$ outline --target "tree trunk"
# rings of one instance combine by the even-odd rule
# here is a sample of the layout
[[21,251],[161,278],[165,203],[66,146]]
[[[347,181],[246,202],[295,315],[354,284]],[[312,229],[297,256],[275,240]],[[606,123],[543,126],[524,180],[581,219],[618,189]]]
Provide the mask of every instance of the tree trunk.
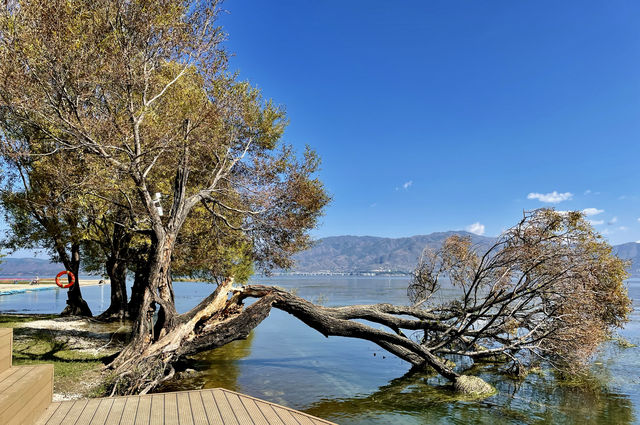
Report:
[[[67,270],[72,272],[75,277],[75,282],[68,290],[68,294],[67,305],[61,313],[62,316],[83,316],[92,317],[92,313],[87,303],[82,297],[80,285],[79,271],[80,269],[80,249],[78,244],[73,244],[72,247],[71,258],[65,256],[63,262]],[[72,280],[69,276],[69,282]]]
[[106,263],[106,270],[110,280],[111,298],[111,302],[109,308],[97,317],[101,320],[124,320],[128,315],[128,308],[126,288],[127,267],[126,262],[117,258],[109,257]]
[[[417,367],[429,366],[453,383],[461,376],[451,369],[444,360],[403,334],[399,328],[419,329],[417,326],[430,325],[426,320],[406,320],[407,309],[389,305],[355,306],[339,308],[327,308],[316,305],[280,289],[259,285],[253,285],[234,290],[231,278],[220,285],[215,292],[190,311],[175,318],[172,328],[162,328],[166,332],[152,340],[148,324],[146,338],[135,338],[108,367],[116,372],[111,394],[127,394],[146,393],[173,376],[175,372],[173,365],[183,357],[219,347],[235,340],[246,338],[252,330],[268,316],[272,307],[286,311],[326,336],[335,335],[369,340],[395,355]],[[387,326],[396,332],[390,332],[350,319],[364,319]],[[249,297],[259,298],[256,302],[243,309],[243,300]]]
[[[138,266],[130,304],[133,304],[132,309],[138,310],[132,329],[132,337],[129,344],[111,364],[115,365],[126,364],[130,359],[140,355],[152,344],[172,331],[176,325],[176,319],[178,315],[175,309],[173,292],[170,273],[171,255],[175,238],[170,235],[158,240],[152,240],[152,249],[149,255],[147,266],[143,267]],[[157,311],[157,317],[154,324],[154,315]]]
[[[142,298],[141,309],[137,317],[135,328],[140,334],[151,331],[151,341],[157,340],[172,330],[176,323],[177,312],[175,308],[175,303],[170,270],[172,253],[174,248],[175,236],[167,233],[163,239],[152,245],[156,247],[150,254],[148,283]],[[152,315],[155,310],[158,314],[154,327],[148,327],[152,320]]]
[[111,302],[109,308],[98,317],[102,320],[122,320],[128,316],[128,311],[126,287],[126,281],[130,251],[129,249],[132,235],[120,222],[126,222],[127,218],[124,210],[120,210],[116,216],[118,221],[113,224],[113,228],[108,246],[107,259],[105,266],[107,274],[110,280],[111,296]]
[[133,318],[137,318],[141,307],[146,285],[149,280],[149,273],[148,262],[144,261],[141,261],[136,264],[133,287],[132,285],[130,300],[128,304],[128,309],[129,317]]

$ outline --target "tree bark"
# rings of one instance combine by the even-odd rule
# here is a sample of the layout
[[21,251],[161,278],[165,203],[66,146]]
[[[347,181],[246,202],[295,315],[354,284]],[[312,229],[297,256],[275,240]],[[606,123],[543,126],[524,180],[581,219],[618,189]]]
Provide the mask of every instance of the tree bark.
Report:
[[107,274],[110,280],[111,300],[109,308],[99,315],[97,319],[104,320],[124,320],[128,315],[128,308],[126,287],[127,267],[125,262],[117,258],[111,257],[107,259],[106,266]]
[[[135,338],[107,368],[114,370],[116,378],[111,393],[127,394],[146,393],[174,375],[173,364],[183,357],[216,348],[238,339],[243,339],[268,316],[272,306],[285,311],[326,336],[342,336],[369,340],[416,367],[430,366],[441,375],[453,382],[460,376],[447,365],[443,359],[432,353],[422,345],[405,336],[399,328],[407,327],[417,329],[419,324],[431,326],[427,321],[405,319],[407,310],[388,305],[360,306],[337,308],[327,308],[315,305],[281,289],[259,285],[252,285],[237,289],[232,289],[232,279],[220,284],[216,291],[187,313],[177,316],[171,328],[164,327],[165,333],[152,340],[147,326],[147,338]],[[385,325],[396,330],[392,333],[351,319],[364,319]],[[250,297],[259,299],[248,307],[243,307],[243,300]]]
[[120,210],[113,225],[111,233],[105,225],[105,235],[109,235],[108,244],[103,245],[107,258],[105,266],[106,272],[110,280],[111,298],[111,302],[109,308],[99,316],[99,320],[122,320],[128,316],[128,311],[126,287],[126,280],[130,255],[130,243],[133,235],[122,223],[128,221],[124,211]]
[[131,294],[128,306],[129,317],[133,318],[137,318],[141,307],[146,285],[147,285],[149,276],[148,262],[144,261],[139,261],[136,266],[134,277],[134,282],[131,290]]
[[[70,257],[63,251],[64,255],[60,255],[67,270],[72,272],[75,277],[75,282],[68,290],[68,294],[67,305],[61,313],[62,316],[83,316],[92,317],[92,313],[87,303],[82,297],[80,285],[79,271],[80,269],[80,249],[79,244],[72,244]],[[71,282],[70,276],[68,281]]]
[[[176,325],[177,313],[175,309],[174,297],[170,273],[171,255],[175,238],[162,232],[160,237],[152,237],[151,250],[146,266],[138,268],[131,301],[132,306],[137,312],[132,330],[132,340],[128,347],[120,353],[116,361],[120,362],[128,356],[132,356],[145,351],[146,347],[171,332]],[[157,310],[158,315],[154,324],[154,315]]]

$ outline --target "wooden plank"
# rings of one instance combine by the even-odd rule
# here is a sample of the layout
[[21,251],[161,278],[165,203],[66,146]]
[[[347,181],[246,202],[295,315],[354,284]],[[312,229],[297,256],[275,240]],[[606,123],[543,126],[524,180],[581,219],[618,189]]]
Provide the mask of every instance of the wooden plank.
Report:
[[81,400],[63,402],[62,404],[69,404],[70,406],[65,416],[59,419],[55,424],[70,423],[74,423],[80,416],[84,410],[90,399],[83,399]]
[[4,425],[11,425],[32,424],[36,422],[46,409],[51,401],[51,389],[52,383],[51,381],[46,385],[41,386],[38,392],[29,400],[27,400],[23,403],[21,408],[12,411],[13,417],[6,422],[4,422]]
[[31,369],[33,369],[33,366],[21,366],[17,367],[13,367],[9,370],[5,372],[6,374],[0,382],[0,407],[2,402],[1,399],[7,389],[13,386],[24,376],[28,374]]
[[155,394],[151,396],[151,413],[149,425],[164,425],[164,394]]
[[[24,410],[21,408],[28,404],[31,409],[39,408],[39,414],[44,413],[45,407],[41,407],[42,388],[47,388],[49,392],[48,401],[51,401],[50,396],[52,381],[52,365],[41,365],[18,368],[23,369],[27,372],[20,371],[11,375],[11,377],[3,381],[3,384],[13,381],[18,375],[20,378],[14,381],[12,385],[4,388],[0,394],[0,423],[5,424],[17,417],[18,411],[22,414],[30,413],[30,410]],[[40,393],[41,399],[37,398]]]
[[45,424],[48,425],[55,425],[62,424],[64,419],[74,403],[72,402],[65,402],[61,403]]
[[7,370],[11,367],[12,363],[13,339],[13,328],[0,328],[0,372]]
[[210,424],[227,424],[224,421],[218,406],[217,405],[212,393],[211,390],[201,390],[200,393],[207,417]]
[[178,419],[178,423],[181,425],[195,425],[192,411],[191,407],[191,403],[189,399],[189,393],[185,392],[177,392],[176,395],[176,403]]
[[3,371],[10,369],[12,364],[12,353],[3,349],[0,352],[0,372]]
[[[331,424],[330,422],[281,406],[252,397],[222,389],[193,391],[101,399],[82,400],[52,404],[36,425],[196,425],[298,425]],[[41,388],[42,394],[46,392],[47,388]]]
[[[303,421],[303,417],[307,419],[312,423],[332,425],[337,425],[329,421],[319,418],[307,414],[285,406],[280,405],[243,394],[222,388],[219,388],[219,390],[227,394],[234,394],[244,401],[245,400],[253,400],[259,407],[263,404],[267,404],[272,406],[274,412],[280,412],[279,408],[290,413],[298,422]],[[307,423],[305,420],[303,423]]]
[[66,418],[61,424],[68,425],[66,424],[83,425],[88,425],[92,419],[101,402],[101,399],[89,399],[81,413],[77,417],[73,423],[73,418]]
[[299,412],[291,410],[289,410],[289,412],[296,420],[299,424],[304,425],[315,425],[316,422],[315,422],[309,417]]
[[123,397],[113,398],[113,404],[109,413],[104,422],[104,425],[119,425],[127,400],[128,399]]
[[103,399],[99,399],[101,404],[99,404],[93,417],[89,423],[89,425],[104,425],[104,423],[111,410],[114,400],[112,399],[107,398]]
[[[233,406],[240,405],[235,412],[244,410],[251,419],[251,421],[256,425],[269,425],[269,423],[260,410],[256,405],[254,401],[249,398],[240,397],[238,394],[229,392],[223,391],[224,394],[231,405]],[[238,418],[241,423],[245,423],[239,417]]]
[[56,411],[60,406],[61,403],[51,403],[47,408],[45,412],[39,419],[36,423],[36,425],[43,425],[47,423],[50,418],[54,415]]
[[272,405],[276,413],[281,419],[285,424],[299,425],[299,423],[291,414],[287,409],[277,406]]
[[138,407],[135,420],[135,425],[147,425],[149,424],[151,404],[151,397],[139,397]]
[[251,416],[253,420],[256,425],[270,425],[267,419],[264,415],[260,410],[253,399],[246,397],[238,397],[247,411]]
[[214,421],[209,421],[203,401],[201,391],[193,391],[187,393],[188,395],[191,409],[194,425],[205,425],[214,424]]
[[139,402],[139,397],[125,397],[126,404],[119,422],[115,422],[112,424],[107,425],[134,425],[135,423]]
[[[18,373],[24,373],[24,368],[18,367],[13,367],[9,369],[0,373],[0,389],[8,387],[3,383],[6,379],[10,379],[13,374]],[[15,382],[15,380],[17,378],[13,378]]]
[[256,404],[267,420],[269,424],[280,425],[286,425],[282,420],[277,414],[271,405],[271,404],[261,401],[256,401]]
[[178,420],[178,410],[176,393],[172,392],[164,393],[164,423],[169,424],[178,424],[183,425],[183,423]]
[[127,401],[126,397],[118,397],[113,399],[113,404],[107,416],[104,421],[104,425],[120,425],[120,419],[122,416],[122,412]]
[[236,417],[233,409],[228,402],[223,392],[217,389],[209,390],[213,397],[216,405],[222,417],[224,425],[241,425]]
[[[241,398],[237,394],[233,393],[227,393],[223,391],[219,391],[226,399],[235,414],[237,420],[242,424],[251,424],[255,425],[256,423],[253,417],[248,411],[243,404]],[[257,419],[261,419],[263,415],[260,415]]]

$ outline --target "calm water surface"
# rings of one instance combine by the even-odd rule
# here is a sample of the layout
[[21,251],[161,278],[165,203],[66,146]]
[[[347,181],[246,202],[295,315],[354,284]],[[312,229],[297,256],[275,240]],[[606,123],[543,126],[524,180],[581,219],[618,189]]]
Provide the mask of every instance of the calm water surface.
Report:
[[[594,360],[592,382],[573,385],[558,385],[552,373],[532,374],[523,381],[515,381],[488,367],[478,369],[477,374],[498,388],[498,395],[479,401],[462,401],[455,398],[437,376],[407,375],[408,365],[369,342],[337,337],[326,338],[285,313],[274,311],[247,339],[199,356],[192,367],[205,372],[197,378],[182,381],[175,389],[224,387],[295,408],[344,424],[640,424],[640,348],[621,348],[615,342],[604,346]],[[353,277],[276,277],[267,279],[257,278],[256,283],[276,284],[288,289],[297,288],[298,295],[327,306],[384,302],[406,304],[407,278]],[[0,297],[0,311],[56,313],[64,309],[66,294],[61,289]],[[175,284],[177,310],[185,311],[211,292],[212,286],[201,283],[179,283]],[[633,320],[619,333],[633,344],[640,344],[640,279],[632,279],[627,283],[634,302]],[[109,305],[109,287],[83,287],[83,295],[95,313],[103,311]]]

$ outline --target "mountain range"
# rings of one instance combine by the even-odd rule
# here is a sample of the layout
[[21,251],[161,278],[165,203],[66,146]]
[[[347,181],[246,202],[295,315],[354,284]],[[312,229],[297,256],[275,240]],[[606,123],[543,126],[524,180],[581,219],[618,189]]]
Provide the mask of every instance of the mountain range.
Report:
[[[425,247],[436,249],[441,246],[444,240],[454,234],[471,237],[472,242],[478,252],[484,252],[494,243],[495,238],[480,236],[464,231],[451,231],[399,238],[389,238],[365,236],[338,236],[319,239],[311,249],[299,253],[294,256],[295,265],[291,272],[298,273],[377,273],[409,273],[414,269],[419,258]],[[620,258],[632,260],[631,273],[635,276],[640,276],[640,243],[632,242],[614,246],[614,251]]]
[[[444,240],[454,234],[471,237],[472,243],[480,253],[494,244],[495,238],[481,236],[462,231],[450,231],[400,238],[390,238],[366,236],[340,236],[328,237],[317,240],[313,247],[294,256],[295,266],[289,271],[296,273],[311,273],[315,274],[330,273],[361,274],[408,273],[413,270],[424,248],[428,246],[435,249],[441,246]],[[4,258],[0,264],[0,276],[11,277],[52,277],[65,268],[60,264],[51,263],[46,260],[34,258]],[[614,251],[619,257],[632,261],[631,272],[633,276],[640,277],[640,243],[632,242],[614,246]]]

